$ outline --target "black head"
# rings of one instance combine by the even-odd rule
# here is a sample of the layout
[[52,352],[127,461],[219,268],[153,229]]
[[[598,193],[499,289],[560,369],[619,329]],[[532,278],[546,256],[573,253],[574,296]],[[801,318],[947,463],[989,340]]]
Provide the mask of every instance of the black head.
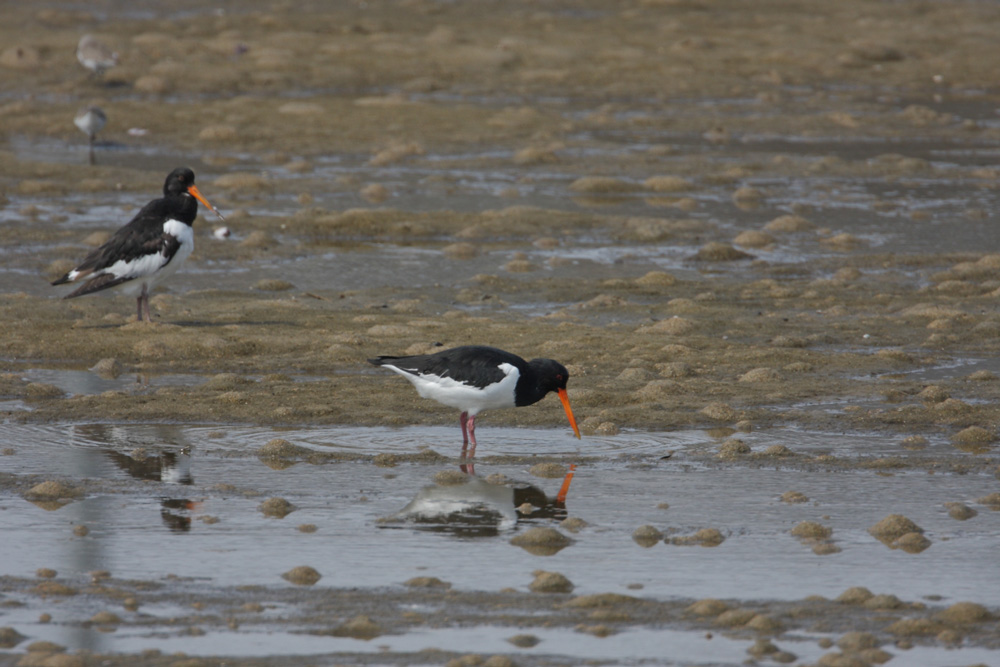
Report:
[[569,376],[567,369],[557,361],[550,359],[534,359],[529,362],[529,366],[534,369],[537,380],[537,386],[542,395],[555,391],[566,389]]
[[[164,185],[164,193],[165,197],[171,197],[186,194],[193,197],[215,213],[220,219],[225,220],[221,213],[204,198],[194,183],[195,179],[194,173],[191,169],[184,167],[180,167],[173,170],[168,176]],[[193,207],[192,211],[196,211],[197,205],[191,202]],[[184,206],[189,205],[185,202]],[[194,216],[192,213],[192,221]]]
[[191,169],[184,167],[180,167],[175,169],[168,175],[164,184],[164,196],[174,196],[184,193],[188,193],[189,187],[193,185],[195,181],[195,174]]
[[576,437],[580,439],[580,432],[571,409],[566,389],[569,376],[567,369],[559,362],[549,359],[534,359],[529,362],[529,367],[533,372],[535,386],[522,392],[520,385],[515,392],[516,405],[527,405],[536,402],[551,392],[556,392],[563,406],[567,417]]

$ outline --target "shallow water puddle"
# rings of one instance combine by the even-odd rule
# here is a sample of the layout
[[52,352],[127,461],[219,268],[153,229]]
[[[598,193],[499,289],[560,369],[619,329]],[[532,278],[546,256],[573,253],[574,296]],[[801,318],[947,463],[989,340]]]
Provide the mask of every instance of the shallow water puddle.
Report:
[[[31,580],[40,566],[58,571],[59,580],[81,588],[91,572],[105,570],[116,580],[152,586],[137,615],[112,633],[87,625],[93,614],[118,604],[93,596],[37,597],[7,587],[3,595],[22,606],[0,608],[0,622],[34,639],[101,652],[180,651],[193,655],[414,654],[413,665],[425,649],[587,659],[644,661],[648,664],[741,664],[753,639],[637,624],[604,638],[559,627],[511,627],[487,604],[485,620],[457,627],[405,627],[370,640],[310,635],[323,591],[362,591],[376,598],[416,577],[436,577],[460,592],[509,589],[525,594],[536,570],[558,571],[574,583],[574,594],[616,593],[654,600],[799,601],[811,594],[834,598],[852,585],[942,607],[962,599],[1000,606],[1000,588],[986,586],[1000,541],[1000,514],[976,502],[997,488],[989,475],[930,474],[920,469],[888,475],[863,470],[835,471],[775,459],[718,468],[712,461],[725,433],[697,430],[575,439],[563,430],[483,428],[475,482],[456,487],[436,483],[443,473],[459,472],[458,460],[422,456],[430,450],[452,458],[461,446],[457,427],[357,428],[271,428],[225,425],[135,424],[6,424],[0,424],[0,531],[0,576]],[[872,457],[897,446],[878,434],[836,434],[781,428],[737,435],[757,451],[781,443],[798,452],[833,452],[839,457]],[[871,537],[866,529],[890,513],[904,514],[923,528],[932,546],[918,555],[890,549]],[[713,548],[656,542],[645,547],[632,540],[632,531],[647,523],[675,539],[708,527],[719,530],[725,541]],[[997,653],[977,646],[956,651],[918,646],[906,653],[907,665],[938,665],[951,659],[990,664]],[[511,538],[537,526],[559,527],[572,543],[547,557],[510,544]],[[789,532],[803,520],[829,526],[838,552],[821,557]],[[496,472],[546,497],[551,510],[521,515],[516,494],[485,479]],[[551,504],[563,478],[532,476],[530,466],[543,461],[578,465],[564,505]],[[24,492],[47,478],[79,488],[80,496],[55,503],[27,499]],[[822,656],[815,634],[801,632],[774,642],[806,661]],[[262,462],[255,452],[279,436],[302,449],[299,459]],[[297,590],[281,576],[299,566],[312,566],[322,577],[313,588]],[[963,523],[950,518],[944,503],[955,501],[974,507],[979,514]],[[283,519],[261,511],[268,498],[282,498],[293,506]],[[517,648],[506,640],[527,631],[541,641],[533,648]],[[576,534],[559,526],[565,515],[588,523]],[[265,603],[249,620],[239,609],[247,598]],[[189,607],[197,595],[220,600],[202,612]],[[807,495],[807,503],[781,503],[780,495],[793,490]],[[220,627],[232,608],[243,614],[236,628]],[[391,468],[375,465],[374,453],[399,457]],[[411,609],[414,613],[431,614],[441,601]],[[53,615],[50,625],[37,622],[42,612]],[[280,601],[278,592],[303,593]]]
[[92,371],[57,369],[29,369],[18,374],[23,378],[31,382],[39,382],[54,385],[70,396],[99,394],[108,391],[129,391],[134,392],[152,390],[166,386],[194,386],[205,381],[203,376],[178,374],[162,375],[124,373],[115,377],[102,376]]
[[[136,653],[154,648],[163,653],[182,653],[195,656],[221,655],[243,657],[279,654],[293,656],[336,654],[411,654],[406,664],[441,664],[431,656],[420,653],[445,651],[463,654],[473,647],[477,653],[546,656],[595,660],[612,660],[615,664],[700,665],[744,664],[753,641],[711,633],[638,628],[603,637],[595,637],[574,630],[557,628],[532,628],[530,633],[538,641],[534,646],[514,648],[509,639],[523,633],[524,628],[490,625],[462,628],[422,628],[396,635],[383,635],[371,640],[311,635],[303,632],[287,632],[277,628],[222,631],[193,636],[183,632],[150,632],[141,628],[121,628],[113,632],[55,624],[39,625],[15,613],[9,621],[22,627],[30,625],[33,639],[44,640],[101,653],[118,652]],[[958,660],[987,664],[998,656],[996,651],[972,647],[960,650],[935,647],[921,647],[904,652],[893,650],[898,658],[915,667],[938,667]],[[802,661],[814,661],[826,652],[815,644],[816,637],[791,633],[777,644]],[[180,615],[186,610],[178,607],[174,611]],[[620,662],[625,655],[629,656],[627,663]]]
[[[419,652],[444,651],[466,653],[473,647],[477,653],[574,657],[579,659],[618,660],[627,654],[631,665],[640,661],[657,665],[740,664],[745,658],[752,641],[715,636],[706,639],[705,633],[655,629],[636,629],[601,638],[566,629],[532,629],[532,633],[539,641],[536,646],[516,649],[507,639],[523,632],[522,628],[487,625],[470,628],[419,629],[400,635],[383,635],[372,640],[321,636],[277,630],[210,632],[200,636],[154,634],[131,628],[110,634],[91,629],[35,625],[33,638],[51,641],[64,645],[82,645],[94,652],[139,652],[154,647],[163,653],[183,652],[195,656],[222,655],[238,657],[272,654],[303,656],[339,653],[348,654],[396,653],[415,654],[407,664],[441,664],[433,659],[420,660]],[[787,644],[801,658],[815,659],[823,654],[823,649],[802,642]],[[930,666],[938,663],[921,661],[909,664]],[[988,657],[992,652],[981,652]]]
[[[30,425],[0,425],[0,444],[14,452],[0,459],[5,478],[0,513],[2,575],[29,576],[42,565],[68,575],[103,568],[117,577],[157,579],[172,574],[206,579],[212,585],[281,584],[280,575],[299,564],[317,568],[327,586],[378,586],[398,584],[415,576],[437,576],[467,590],[524,589],[536,568],[557,569],[576,583],[578,593],[639,590],[641,596],[796,599],[810,593],[834,597],[851,585],[912,599],[933,595],[1000,605],[1000,590],[983,589],[982,578],[1000,543],[1000,516],[975,500],[996,491],[996,480],[988,475],[853,472],[795,469],[770,460],[757,467],[715,469],[692,453],[716,441],[701,431],[588,438],[581,443],[566,434],[541,430],[494,428],[483,432],[475,471],[481,479],[497,472],[554,496],[563,480],[532,477],[528,471],[535,459],[579,464],[565,504],[567,514],[589,522],[569,547],[545,559],[508,544],[508,538],[533,525],[556,525],[551,518],[504,520],[498,511],[494,530],[476,534],[442,522],[440,531],[408,530],[406,523],[383,524],[429,487],[441,470],[458,470],[457,461],[421,463],[419,457],[385,469],[358,455],[380,452],[406,456],[426,447],[450,456],[458,451],[457,428],[345,428],[276,430],[244,427],[188,427],[177,425]],[[889,549],[866,533],[869,527],[890,513],[902,513],[923,527],[933,546],[918,555]],[[658,544],[643,549],[630,539],[633,529],[651,523],[670,537],[691,535],[701,528],[717,528],[726,540],[715,548]],[[318,453],[349,455],[271,468],[252,453],[276,436]],[[61,479],[82,489],[82,496],[54,510],[19,495],[42,479]],[[797,523],[808,520],[831,527],[839,553],[821,557],[788,533]],[[839,450],[838,436],[777,430],[753,435],[769,444],[784,441]],[[281,520],[264,515],[259,506],[269,497],[286,498],[296,509]],[[950,518],[943,503],[956,501],[978,509],[978,516],[963,522]],[[809,502],[792,504],[779,501],[791,489],[807,495]],[[862,448],[874,440],[843,438]],[[80,523],[89,528],[85,538],[73,534]],[[314,524],[316,533],[299,532],[302,524]]]

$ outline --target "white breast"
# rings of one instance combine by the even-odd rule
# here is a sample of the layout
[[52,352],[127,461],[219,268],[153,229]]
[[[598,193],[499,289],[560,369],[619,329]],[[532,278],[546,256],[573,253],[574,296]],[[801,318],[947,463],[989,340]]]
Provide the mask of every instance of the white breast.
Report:
[[164,232],[177,238],[180,245],[171,259],[161,252],[141,256],[130,261],[119,260],[103,271],[118,277],[125,277],[130,281],[122,284],[119,289],[126,294],[138,294],[145,283],[149,289],[177,271],[193,251],[194,239],[192,227],[176,220],[168,220],[163,227]]

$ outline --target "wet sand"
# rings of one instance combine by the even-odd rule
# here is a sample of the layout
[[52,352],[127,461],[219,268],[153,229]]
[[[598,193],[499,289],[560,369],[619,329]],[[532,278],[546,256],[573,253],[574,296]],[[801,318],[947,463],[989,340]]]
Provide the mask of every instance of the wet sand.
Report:
[[[447,4],[419,0],[330,7],[325,3],[242,3],[220,9],[190,3],[86,9],[10,7],[0,28],[0,248],[0,404],[5,422],[25,429],[1,459],[3,497],[18,501],[27,482],[22,440],[39,428],[107,423],[286,428],[420,426],[457,428],[455,413],[420,400],[407,383],[364,362],[377,354],[423,353],[441,345],[480,343],[559,360],[571,371],[570,397],[585,438],[577,452],[546,452],[549,460],[601,471],[616,459],[603,450],[589,457],[585,439],[663,434],[665,446],[636,455],[643,467],[676,450],[686,463],[718,471],[768,469],[860,475],[966,475],[987,487],[964,504],[998,490],[1000,248],[993,242],[1000,134],[995,68],[997,18],[988,4],[847,2],[834,5],[665,1],[561,3]],[[105,295],[64,301],[49,284],[158,193],[166,172],[181,163],[194,167],[202,193],[228,217],[229,239],[211,236],[220,223],[203,211],[196,224],[197,248],[185,267],[150,299],[155,324],[136,324],[131,298]],[[528,409],[484,414],[479,452],[491,465],[529,468],[538,456],[489,437],[514,427],[565,435],[559,405],[548,401]],[[120,54],[120,66],[91,77],[72,57],[82,33],[93,32]],[[101,105],[109,119],[88,166],[85,137],[71,123],[79,106]],[[830,632],[886,632],[859,606],[834,613]],[[384,450],[360,448],[315,462],[378,466]],[[972,537],[1000,545],[994,513],[980,507]],[[460,590],[470,626],[495,603]],[[648,620],[635,612],[625,625],[703,630],[709,625]],[[766,437],[790,429],[829,437],[819,445]],[[27,572],[4,572],[4,595],[24,595]],[[976,627],[961,634],[966,646],[995,647],[996,637]],[[100,495],[109,481],[65,474],[61,480]],[[416,448],[390,454],[405,465],[431,465]],[[692,537],[703,526],[690,516],[666,540]],[[701,429],[705,442],[669,445],[671,434]],[[673,608],[692,603],[696,596],[643,602]],[[923,645],[952,646],[944,625]],[[842,445],[836,434],[862,434],[861,445]],[[434,452],[451,458],[459,448],[434,441]],[[805,549],[825,550],[830,543],[807,535]],[[543,616],[559,627],[572,623],[555,610]],[[389,651],[378,659],[408,663],[406,653]],[[997,612],[997,599],[974,600]]]

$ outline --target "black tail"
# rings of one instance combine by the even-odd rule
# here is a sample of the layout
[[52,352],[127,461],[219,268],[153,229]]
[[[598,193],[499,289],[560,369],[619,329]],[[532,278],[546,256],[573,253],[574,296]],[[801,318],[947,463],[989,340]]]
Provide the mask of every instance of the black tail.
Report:
[[66,299],[77,297],[114,287],[130,280],[128,277],[116,277],[111,274],[99,274],[86,282],[74,291],[64,297]]
[[397,356],[381,355],[375,358],[369,359],[368,358],[368,362],[376,366],[381,366],[386,363],[390,363],[397,360],[401,358]]

